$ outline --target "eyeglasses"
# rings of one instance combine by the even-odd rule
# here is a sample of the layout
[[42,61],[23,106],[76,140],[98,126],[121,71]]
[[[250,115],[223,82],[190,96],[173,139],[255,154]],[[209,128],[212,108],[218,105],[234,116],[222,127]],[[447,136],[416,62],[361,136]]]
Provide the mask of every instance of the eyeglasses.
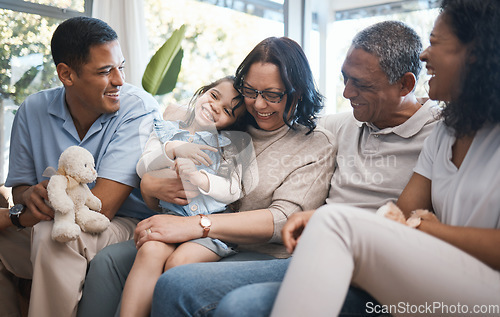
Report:
[[283,97],[286,93],[287,92],[282,92],[266,91],[268,90],[261,91],[257,90],[244,86],[240,86],[239,89],[240,93],[245,97],[253,99],[257,99],[257,98],[259,94],[267,101],[273,103],[277,103],[281,102]]

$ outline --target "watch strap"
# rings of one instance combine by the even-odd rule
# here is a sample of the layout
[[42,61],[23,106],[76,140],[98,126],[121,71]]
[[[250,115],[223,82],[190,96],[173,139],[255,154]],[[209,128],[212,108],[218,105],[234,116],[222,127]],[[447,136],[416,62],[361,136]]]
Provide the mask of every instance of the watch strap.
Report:
[[201,215],[200,213],[200,225],[203,229],[203,231],[202,238],[206,238],[208,236],[210,229],[211,223],[207,226],[202,224],[204,223],[203,222],[204,218],[208,219],[209,218],[204,215]]
[[9,217],[13,225],[20,229],[24,229],[25,228],[20,222],[20,216],[22,213],[23,212],[15,214],[9,213]]

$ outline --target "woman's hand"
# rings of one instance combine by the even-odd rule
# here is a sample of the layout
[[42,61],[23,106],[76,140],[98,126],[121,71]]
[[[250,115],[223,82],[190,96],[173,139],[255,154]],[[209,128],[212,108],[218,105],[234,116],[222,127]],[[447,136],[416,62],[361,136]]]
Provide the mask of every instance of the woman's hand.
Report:
[[310,211],[299,212],[292,214],[289,218],[282,230],[282,236],[283,242],[288,252],[291,253],[293,252],[306,225],[313,214],[316,210],[308,210]]
[[166,243],[180,243],[201,237],[203,233],[203,229],[199,224],[199,217],[188,217],[169,215],[155,215],[138,223],[134,233],[134,239],[138,250],[145,242],[152,240]]
[[207,145],[190,143],[181,141],[171,141],[166,143],[165,148],[166,153],[171,159],[184,158],[192,160],[197,166],[202,164],[208,166],[212,164],[212,161],[208,155],[202,150],[209,150],[207,151],[217,152],[217,149]]

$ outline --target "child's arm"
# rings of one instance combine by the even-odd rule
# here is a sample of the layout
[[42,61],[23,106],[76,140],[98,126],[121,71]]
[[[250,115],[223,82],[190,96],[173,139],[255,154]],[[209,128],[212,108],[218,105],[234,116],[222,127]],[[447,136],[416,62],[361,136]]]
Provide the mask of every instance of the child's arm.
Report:
[[210,187],[209,180],[205,173],[201,173],[201,171],[198,171],[193,161],[189,159],[185,158],[176,158],[175,163],[176,169],[179,175],[182,179],[187,180],[191,183],[196,186],[200,189],[204,191],[208,191]]
[[192,160],[197,166],[201,164],[209,166],[213,163],[209,156],[202,150],[209,150],[207,151],[217,152],[216,148],[203,144],[198,144],[175,140],[173,141],[166,142],[165,147],[165,154],[169,159],[174,160],[178,158],[183,158]]
[[216,200],[225,204],[229,204],[243,197],[242,182],[242,173],[241,166],[238,166],[238,170],[234,170],[231,174],[231,178],[224,177],[203,171],[199,171],[203,174],[208,178],[209,182],[209,186],[208,190],[201,189],[201,193],[210,196]]
[[181,178],[186,179],[191,183],[199,188],[202,194],[210,196],[219,201],[226,204],[229,204],[237,200],[242,197],[241,180],[242,175],[241,166],[237,166],[237,170],[233,171],[230,178],[220,176],[209,173],[203,170],[198,171],[191,160],[176,159],[176,168]]
[[158,138],[155,132],[152,132],[145,146],[145,148],[136,166],[136,171],[139,177],[142,178],[144,174],[151,171],[158,170],[173,166],[174,162],[165,154],[163,149],[164,147],[160,140]]

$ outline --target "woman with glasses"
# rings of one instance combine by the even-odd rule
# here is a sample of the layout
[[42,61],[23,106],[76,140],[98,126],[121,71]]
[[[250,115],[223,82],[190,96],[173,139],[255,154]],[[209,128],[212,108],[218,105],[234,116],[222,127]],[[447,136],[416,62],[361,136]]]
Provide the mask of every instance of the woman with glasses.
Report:
[[[324,129],[316,127],[315,118],[323,106],[323,98],[315,85],[308,61],[301,47],[291,39],[270,37],[264,40],[251,51],[238,68],[236,72],[235,88],[241,92],[248,113],[244,119],[247,126],[246,130],[250,135],[254,144],[259,181],[258,186],[237,202],[235,210],[243,212],[208,215],[202,224],[199,217],[178,217],[170,215],[156,215],[138,224],[136,234],[150,230],[157,233],[154,240],[166,243],[180,243],[205,236],[240,245],[240,253],[227,259],[239,260],[246,259],[264,259],[289,256],[281,243],[281,230],[289,216],[296,212],[317,208],[325,203],[333,171],[335,151],[331,134]],[[126,243],[113,246],[98,254],[91,264],[80,307],[79,316],[112,316],[118,305],[122,284],[113,278],[125,279],[132,264],[136,251],[132,243]],[[159,196],[168,189],[162,179],[144,177],[140,188],[151,196],[166,200],[166,196]],[[157,306],[153,305],[152,316],[170,315],[162,305],[162,296],[174,298],[177,290],[166,287],[157,287]],[[196,288],[196,285],[185,285],[186,288]]]

